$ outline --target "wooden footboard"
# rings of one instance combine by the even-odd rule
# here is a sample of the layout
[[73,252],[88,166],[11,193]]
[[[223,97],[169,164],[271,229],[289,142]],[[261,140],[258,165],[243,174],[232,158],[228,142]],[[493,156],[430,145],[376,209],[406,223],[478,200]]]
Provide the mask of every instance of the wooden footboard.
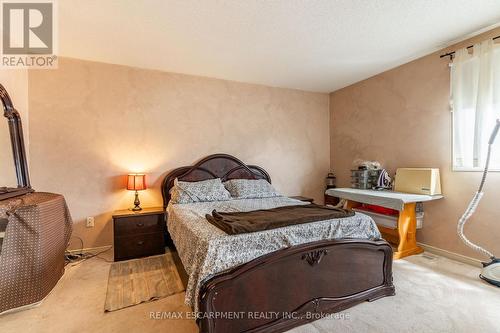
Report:
[[343,240],[326,240],[295,246],[271,253],[213,277],[204,283],[200,295],[200,303],[201,319],[199,320],[200,332],[281,332],[296,326],[318,319],[323,315],[341,311],[363,301],[372,301],[382,297],[394,295],[395,291],[392,281],[392,249],[386,241]]

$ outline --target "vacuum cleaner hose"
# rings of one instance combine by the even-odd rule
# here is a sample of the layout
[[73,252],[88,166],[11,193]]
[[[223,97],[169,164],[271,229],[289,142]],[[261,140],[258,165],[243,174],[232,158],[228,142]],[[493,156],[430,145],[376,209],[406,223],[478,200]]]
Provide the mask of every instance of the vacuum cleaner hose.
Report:
[[464,234],[464,226],[466,222],[472,215],[475,211],[483,195],[483,189],[488,171],[490,161],[492,145],[498,132],[500,128],[500,120],[497,119],[496,123],[489,140],[488,144],[488,148],[486,161],[480,185],[478,190],[469,204],[469,205],[459,221],[457,227],[458,234],[462,240],[466,245],[470,247],[474,250],[487,256],[492,259],[496,258],[492,253],[470,241]]
[[457,228],[458,234],[463,242],[468,246],[474,250],[483,254],[491,258],[495,258],[493,254],[485,249],[475,244],[468,239],[464,234],[464,226],[467,220],[472,216],[476,209],[483,195],[483,192],[478,192],[477,191],[466,210],[460,219]]

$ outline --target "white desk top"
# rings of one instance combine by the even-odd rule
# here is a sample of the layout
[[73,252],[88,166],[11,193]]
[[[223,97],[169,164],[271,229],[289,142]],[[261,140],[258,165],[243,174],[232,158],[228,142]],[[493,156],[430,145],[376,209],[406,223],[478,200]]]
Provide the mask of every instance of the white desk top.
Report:
[[405,203],[423,202],[435,200],[443,198],[442,194],[433,196],[429,195],[413,194],[389,191],[369,190],[346,188],[335,188],[326,190],[326,194],[333,196],[358,202],[376,205],[401,211]]

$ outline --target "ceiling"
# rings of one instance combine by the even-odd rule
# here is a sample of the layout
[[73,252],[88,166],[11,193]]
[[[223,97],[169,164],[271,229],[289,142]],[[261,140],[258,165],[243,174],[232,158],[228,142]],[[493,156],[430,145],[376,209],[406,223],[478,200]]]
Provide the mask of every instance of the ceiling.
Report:
[[331,92],[434,51],[463,36],[500,21],[500,0],[314,0],[140,0],[59,0],[59,54],[63,56],[152,69],[311,91]]

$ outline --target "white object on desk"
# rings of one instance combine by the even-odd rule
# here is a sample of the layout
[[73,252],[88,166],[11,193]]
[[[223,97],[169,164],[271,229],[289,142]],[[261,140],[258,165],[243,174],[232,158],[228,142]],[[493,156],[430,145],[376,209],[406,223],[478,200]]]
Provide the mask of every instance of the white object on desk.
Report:
[[396,174],[394,190],[400,192],[430,195],[436,195],[441,194],[440,175],[438,168],[397,168]]

